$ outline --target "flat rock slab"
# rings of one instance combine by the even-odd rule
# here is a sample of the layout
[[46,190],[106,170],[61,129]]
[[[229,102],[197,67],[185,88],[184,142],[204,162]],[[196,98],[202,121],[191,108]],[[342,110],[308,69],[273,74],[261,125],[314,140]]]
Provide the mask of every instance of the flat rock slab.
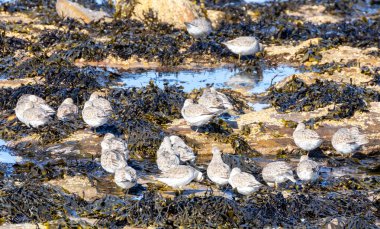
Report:
[[80,197],[87,201],[92,201],[100,198],[104,196],[104,194],[100,193],[87,177],[83,176],[75,176],[71,177],[66,175],[63,179],[53,180],[48,181],[49,184],[61,187],[70,193],[75,194]]

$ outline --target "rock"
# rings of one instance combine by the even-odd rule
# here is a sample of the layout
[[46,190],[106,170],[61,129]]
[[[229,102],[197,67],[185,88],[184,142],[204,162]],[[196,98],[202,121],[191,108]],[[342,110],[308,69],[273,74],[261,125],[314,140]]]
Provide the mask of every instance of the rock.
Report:
[[97,188],[93,186],[89,179],[87,177],[83,176],[76,176],[72,177],[70,176],[66,176],[62,179],[52,180],[48,181],[49,184],[59,186],[62,188],[66,190],[70,193],[75,194],[87,201],[92,201],[99,198],[103,197],[104,194],[98,192]]
[[326,23],[337,23],[341,21],[342,19],[334,15],[332,15],[328,13],[326,13],[326,7],[325,7],[321,5],[303,5],[297,10],[299,11],[290,11],[288,10],[286,11],[287,15],[291,16],[300,17],[305,21],[313,23],[318,25]]
[[213,29],[215,29],[215,30],[219,28],[221,24],[226,18],[226,13],[222,11],[214,10],[207,10],[207,16],[210,21],[211,21]]
[[324,228],[329,229],[341,229],[345,228],[345,226],[347,219],[343,217],[337,217],[339,218],[335,218],[331,220],[331,221],[326,224]]
[[153,0],[140,0],[134,7],[133,16],[132,18],[139,20],[143,20],[145,15],[149,12],[150,8],[152,10],[159,21],[173,25],[174,27],[184,29],[185,27],[184,22],[189,22],[199,17],[202,15],[199,7],[194,4],[188,0],[159,0],[161,1]]
[[93,21],[98,21],[103,18],[110,17],[107,13],[100,11],[94,11],[84,7],[82,5],[66,0],[57,0],[56,5],[56,10],[59,16],[63,18],[72,18],[81,22],[88,23],[92,22]]

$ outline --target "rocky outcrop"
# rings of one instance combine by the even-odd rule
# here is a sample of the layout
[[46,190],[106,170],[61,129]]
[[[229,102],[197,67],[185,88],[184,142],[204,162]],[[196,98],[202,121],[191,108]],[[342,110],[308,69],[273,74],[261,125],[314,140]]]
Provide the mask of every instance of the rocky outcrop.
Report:
[[140,0],[134,5],[133,14],[133,18],[140,20],[144,20],[145,15],[151,10],[159,21],[170,24],[177,28],[185,28],[184,22],[188,22],[194,20],[202,15],[200,9],[194,4],[188,0],[159,0],[161,1],[153,0]]
[[222,11],[214,10],[207,10],[207,16],[210,21],[211,21],[213,29],[218,29],[223,21],[226,19],[226,13]]
[[96,11],[88,9],[77,3],[72,2],[67,0],[57,0],[56,5],[56,10],[59,16],[63,18],[72,18],[81,22],[88,23],[92,22],[93,21],[97,21],[110,16],[106,13],[101,11]]

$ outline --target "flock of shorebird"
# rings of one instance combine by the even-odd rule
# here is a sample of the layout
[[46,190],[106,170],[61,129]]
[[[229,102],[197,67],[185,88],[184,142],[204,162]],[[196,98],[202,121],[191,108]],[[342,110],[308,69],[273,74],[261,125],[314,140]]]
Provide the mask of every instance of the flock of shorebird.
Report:
[[[167,136],[163,140],[156,154],[156,163],[161,173],[156,179],[174,188],[181,188],[193,181],[200,181],[204,179],[202,172],[197,169],[195,164],[196,156],[192,149],[178,136]],[[102,168],[109,173],[114,173],[114,182],[119,186],[126,189],[133,187],[137,182],[137,173],[132,167],[128,166],[129,153],[127,143],[122,139],[110,133],[106,133],[101,143],[101,156],[100,160]],[[232,109],[233,106],[227,96],[213,88],[206,88],[196,102],[191,99],[186,100],[181,110],[182,116],[190,126],[200,127],[207,124],[216,117]],[[241,194],[247,195],[259,189],[262,185],[253,175],[242,171],[238,168],[231,168],[223,162],[221,150],[213,146],[212,151],[213,157],[207,168],[207,175],[210,180],[219,186],[223,186],[229,184]],[[16,105],[15,112],[18,119],[29,127],[37,128],[47,124],[55,113],[54,109],[48,105],[45,100],[35,95],[25,94],[20,97]],[[98,92],[94,92],[85,103],[82,112],[82,117],[85,123],[93,128],[106,124],[112,115],[112,104]],[[360,133],[358,128],[354,127],[350,129],[340,128],[333,136],[331,142],[336,151],[345,155],[353,153],[368,141],[365,135]],[[262,177],[266,184],[272,187],[289,180],[295,183],[292,166],[283,161],[277,161],[267,164],[262,171]],[[300,148],[306,151],[311,151],[318,148],[323,141],[316,131],[307,128],[301,121],[293,133],[294,142]],[[319,165],[305,155],[300,158],[296,171],[299,179],[306,182],[313,182],[319,178]],[[79,110],[71,98],[63,100],[57,111],[57,119],[64,121],[69,121],[77,118]]]
[[[156,155],[156,162],[161,174],[155,179],[175,188],[181,188],[194,180],[201,182],[204,178],[202,172],[196,169],[195,162],[196,157],[192,149],[178,136],[164,137]],[[110,173],[114,173],[114,180],[117,185],[126,189],[133,187],[137,182],[137,173],[132,167],[128,166],[129,153],[127,143],[123,140],[108,132],[101,143],[101,165],[104,170]],[[180,113],[188,124],[198,128],[207,124],[215,118],[229,110],[234,108],[227,96],[211,87],[204,89],[202,94],[196,102],[191,99],[186,99]],[[251,174],[242,171],[238,168],[231,168],[223,161],[221,151],[213,146],[212,151],[213,157],[207,168],[207,175],[210,180],[219,186],[223,186],[229,184],[241,194],[246,195],[256,191],[263,185]],[[35,95],[26,94],[21,96],[18,101],[15,110],[16,115],[19,120],[29,127],[37,128],[48,123],[56,112],[41,98]],[[94,129],[107,123],[112,115],[113,110],[111,103],[98,92],[94,92],[85,103],[82,112],[82,117],[85,123]],[[358,128],[354,127],[350,129],[341,128],[332,136],[332,145],[340,154],[351,154],[368,142],[367,138],[359,132]],[[267,164],[262,171],[262,178],[267,184],[272,187],[289,180],[295,182],[292,166],[283,161],[277,161]],[[305,151],[311,151],[319,147],[323,141],[315,130],[307,129],[304,123],[300,122],[294,132],[293,137],[295,144]],[[239,61],[241,55],[252,55],[264,49],[255,37],[239,37],[233,40],[223,43],[233,52],[239,55]],[[312,182],[318,179],[319,164],[305,156],[301,156],[296,171],[299,179],[308,182]],[[78,117],[79,110],[71,98],[66,98],[57,110],[57,119],[64,121],[69,121]],[[197,19],[186,24],[189,33],[196,38],[207,36],[212,30],[210,22],[205,19]]]

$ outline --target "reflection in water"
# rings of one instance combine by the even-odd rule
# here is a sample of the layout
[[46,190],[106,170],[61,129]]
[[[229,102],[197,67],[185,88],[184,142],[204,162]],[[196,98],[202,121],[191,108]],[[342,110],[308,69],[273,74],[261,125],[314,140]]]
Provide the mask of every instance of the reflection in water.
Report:
[[232,88],[233,89],[241,89],[249,91],[257,85],[259,84],[259,82],[263,80],[263,71],[260,69],[255,72],[251,72],[243,71],[239,72],[232,76],[226,81],[225,85]]
[[13,2],[15,0],[0,0],[0,4],[3,3],[9,2]]
[[249,103],[247,104],[255,110],[253,111],[260,111],[269,107],[270,107],[270,104],[262,103]]
[[249,73],[245,72],[241,72],[235,69],[224,68],[193,72],[195,71],[184,71],[168,73],[161,73],[154,71],[150,71],[142,73],[124,73],[121,78],[122,83],[124,83],[124,88],[133,87],[142,87],[148,84],[151,79],[162,89],[165,83],[174,84],[184,87],[184,92],[189,92],[195,89],[203,88],[209,85],[213,84],[214,87],[219,88],[243,88],[248,91],[255,93],[261,93],[266,91],[270,87],[271,83],[275,83],[280,81],[285,78],[298,72],[295,68],[284,66],[280,66],[279,68],[267,69],[263,71],[258,71]]
[[17,157],[11,155],[10,152],[10,151],[5,145],[6,142],[4,140],[0,139],[0,163],[15,164],[17,161]]

